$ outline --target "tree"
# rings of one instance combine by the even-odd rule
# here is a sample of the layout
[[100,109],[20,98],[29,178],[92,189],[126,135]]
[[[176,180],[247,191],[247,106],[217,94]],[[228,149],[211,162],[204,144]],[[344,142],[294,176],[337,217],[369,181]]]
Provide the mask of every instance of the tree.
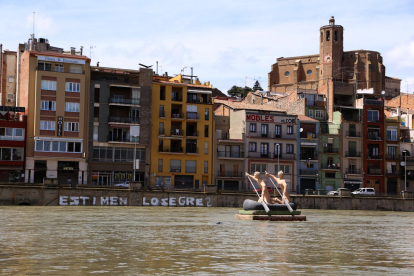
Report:
[[234,85],[231,89],[227,91],[228,95],[232,96],[233,97],[239,97],[244,98],[248,93],[254,91],[249,87],[243,87],[245,88],[239,87]]
[[260,85],[259,81],[256,81],[253,87],[253,91],[259,91],[257,90],[262,91],[263,91],[262,87]]

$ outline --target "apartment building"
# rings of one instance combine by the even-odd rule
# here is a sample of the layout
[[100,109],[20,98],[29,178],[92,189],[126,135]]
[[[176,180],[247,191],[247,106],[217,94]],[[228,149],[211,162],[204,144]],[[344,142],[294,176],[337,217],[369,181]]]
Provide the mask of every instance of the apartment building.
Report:
[[400,130],[400,117],[393,117],[389,118],[386,116],[384,116],[384,137],[386,137],[384,144],[384,148],[385,156],[384,160],[385,176],[384,182],[385,188],[385,192],[390,195],[393,194],[397,194],[402,191],[399,183],[399,179],[401,174],[400,169],[400,164],[401,160],[400,153],[400,139],[401,135]]
[[17,53],[14,51],[10,51],[7,49],[3,51],[0,44],[0,105],[5,106],[16,106],[15,97],[16,90],[17,70]]
[[88,182],[95,185],[110,186],[131,181],[139,181],[149,186],[149,166],[151,155],[150,151],[152,82],[152,70],[143,68],[135,70],[101,67],[91,67],[90,101],[89,106],[89,150],[89,171]]
[[209,82],[203,84],[197,80],[184,77],[180,75],[173,77],[154,75],[152,102],[152,113],[151,118],[152,122],[151,165],[151,186],[156,187],[198,189],[204,185],[213,183],[214,179],[213,151],[214,143],[213,135],[214,123],[213,118],[212,87]]
[[24,182],[25,169],[25,157],[26,135],[26,126],[27,122],[25,114],[25,108],[23,107],[0,106],[0,182]]
[[363,165],[364,161],[362,157],[363,147],[363,138],[362,109],[349,107],[342,107],[340,111],[342,115],[342,121],[341,126],[342,130],[341,137],[342,148],[341,153],[341,172],[343,176],[342,183],[342,187],[355,190],[363,186],[364,177],[363,172]]
[[90,59],[84,56],[76,55],[74,50],[69,54],[45,51],[34,51],[32,46],[22,53],[20,59],[20,70],[18,106],[24,107],[27,115],[26,148],[25,182],[42,182],[44,178],[58,179],[59,183],[79,184],[87,182],[87,158],[88,146],[86,142],[88,135],[89,93],[90,71],[89,65]]
[[342,166],[341,157],[342,142],[341,139],[341,112],[333,112],[332,122],[330,123],[321,124],[319,135],[319,161],[320,169],[318,175],[319,180],[318,183],[318,188],[327,192],[340,188],[342,185],[341,164]]
[[303,115],[298,115],[297,120],[297,148],[300,149],[300,154],[297,159],[297,173],[298,183],[297,192],[302,194],[306,193],[306,190],[314,190],[319,189],[319,159],[318,155],[319,145],[318,141],[319,137],[319,122],[316,120]]

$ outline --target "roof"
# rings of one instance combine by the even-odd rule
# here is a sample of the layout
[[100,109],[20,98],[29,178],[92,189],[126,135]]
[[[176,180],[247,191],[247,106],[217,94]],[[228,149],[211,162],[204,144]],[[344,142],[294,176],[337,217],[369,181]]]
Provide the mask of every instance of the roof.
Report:
[[234,102],[230,100],[223,100],[215,99],[214,102],[216,104],[222,104],[227,106],[232,109],[237,110],[249,110],[266,111],[270,111],[286,113],[286,111],[266,105],[250,104],[245,103],[241,102]]
[[297,119],[301,121],[317,122],[319,122],[318,120],[302,115],[296,115],[298,116]]
[[68,58],[79,59],[91,62],[91,59],[85,56],[76,55],[57,53],[53,52],[49,52],[45,51],[46,52],[41,52],[30,50],[29,49],[30,56],[48,56],[55,57]]
[[251,93],[256,96],[266,98],[266,99],[277,100],[279,98],[285,97],[287,95],[273,95],[267,96],[267,93],[265,92],[256,91],[254,92],[248,92]]
[[197,85],[184,83],[176,82],[167,81],[157,80],[153,80],[154,83],[163,83],[173,85],[184,86],[196,88],[203,88],[207,90],[212,90],[212,88],[208,86],[202,85]]
[[402,79],[392,77],[386,76],[384,77],[386,78],[396,80],[397,80],[401,81]]

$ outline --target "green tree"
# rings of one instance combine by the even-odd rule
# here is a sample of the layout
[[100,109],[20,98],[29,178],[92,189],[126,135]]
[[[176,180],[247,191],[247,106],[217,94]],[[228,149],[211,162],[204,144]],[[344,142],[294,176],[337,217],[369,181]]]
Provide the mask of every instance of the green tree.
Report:
[[253,87],[253,91],[259,91],[257,90],[262,91],[263,91],[262,87],[260,85],[259,81],[256,81]]
[[231,89],[227,91],[227,94],[233,97],[239,97],[244,98],[249,92],[254,91],[249,87],[243,87],[245,88],[239,87],[234,85]]

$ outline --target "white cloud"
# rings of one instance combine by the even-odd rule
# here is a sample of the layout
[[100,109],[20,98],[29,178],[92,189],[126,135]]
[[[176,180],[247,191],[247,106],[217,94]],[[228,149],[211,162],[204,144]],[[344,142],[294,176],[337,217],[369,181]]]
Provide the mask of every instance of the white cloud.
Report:
[[399,69],[404,68],[414,68],[414,41],[409,41],[409,42],[401,44],[395,47],[389,51],[385,53],[385,57],[387,58],[388,62],[394,64],[392,65]]

